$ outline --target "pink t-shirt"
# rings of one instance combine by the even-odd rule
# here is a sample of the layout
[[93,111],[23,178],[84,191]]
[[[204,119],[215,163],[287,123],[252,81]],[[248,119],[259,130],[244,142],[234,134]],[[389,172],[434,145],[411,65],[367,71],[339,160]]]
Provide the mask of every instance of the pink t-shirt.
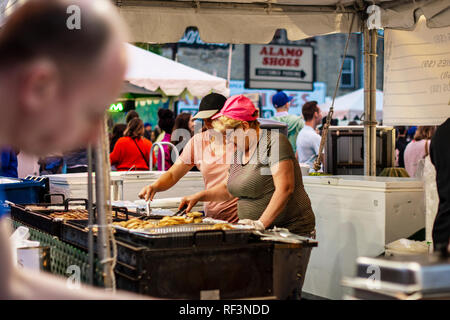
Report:
[[[221,183],[227,183],[230,164],[233,158],[234,150],[233,144],[227,144],[226,149],[222,146],[218,146],[213,140],[221,138],[217,133],[215,134],[211,131],[205,131],[196,134],[189,140],[180,156],[177,160],[190,165],[196,165],[202,174],[204,180],[205,188],[209,189]],[[205,202],[204,209],[207,216],[217,219],[224,220],[231,222],[237,222],[238,218],[237,211],[237,198],[228,201],[218,202]]]
[[[412,140],[406,147],[404,152],[404,156],[405,168],[408,173],[410,177],[415,177],[416,172],[417,170],[417,166],[420,160],[425,158],[427,153],[429,154],[430,141],[424,139],[419,141]],[[426,144],[428,144],[428,151],[426,151]]]

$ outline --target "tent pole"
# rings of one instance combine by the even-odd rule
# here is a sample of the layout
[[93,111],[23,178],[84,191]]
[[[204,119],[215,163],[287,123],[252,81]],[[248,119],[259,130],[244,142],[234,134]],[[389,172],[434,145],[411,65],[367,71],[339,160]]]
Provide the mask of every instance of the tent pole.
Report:
[[94,250],[93,231],[92,229],[94,221],[93,206],[94,199],[93,198],[93,184],[92,175],[93,171],[92,154],[93,149],[90,143],[87,148],[88,164],[88,215],[89,213],[88,220],[88,226],[89,224],[88,233],[88,247],[89,269],[89,284],[94,285]]
[[376,128],[377,124],[376,113],[376,103],[377,65],[377,47],[378,33],[377,29],[370,30],[371,36],[371,52],[370,56],[371,62],[370,67],[371,79],[370,86],[371,84],[370,93],[370,106],[371,110],[370,115],[370,129],[371,133],[370,138],[370,176],[376,176],[376,159],[377,155],[376,144]]
[[232,45],[230,42],[229,47],[228,65],[227,76],[227,80],[226,85],[228,89],[229,87],[231,77],[231,73],[232,55]]
[[363,25],[364,57],[364,136],[364,174],[368,176],[376,176],[376,109],[376,55],[377,33],[377,29],[369,30],[367,27],[365,22]]
[[110,241],[113,236],[110,224],[112,223],[111,216],[110,203],[108,203],[110,196],[110,185],[109,181],[110,177],[109,158],[107,156],[109,149],[106,128],[106,115],[104,120],[101,125],[101,133],[95,148],[95,178],[96,200],[98,232],[98,252],[101,265],[105,288],[111,290],[115,290],[115,282],[113,270],[115,263],[111,254],[111,250]]

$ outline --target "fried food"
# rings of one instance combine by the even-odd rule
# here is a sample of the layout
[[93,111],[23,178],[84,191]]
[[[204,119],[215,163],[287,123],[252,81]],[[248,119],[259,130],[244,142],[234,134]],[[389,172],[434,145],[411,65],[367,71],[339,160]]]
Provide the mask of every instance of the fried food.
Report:
[[234,228],[230,225],[231,224],[226,223],[219,223],[212,226],[213,231],[214,230],[230,230]]
[[[49,213],[49,217],[54,218],[58,218],[66,220],[88,220],[89,216],[87,210],[83,209],[72,209],[74,210],[62,211],[56,211],[50,214]],[[126,219],[126,215],[125,214],[121,212],[117,212],[117,215],[114,211],[113,214],[113,218]]]
[[114,222],[113,225],[116,225],[124,228],[136,230],[137,229],[144,229],[153,228],[157,226],[157,222],[148,220],[145,221],[138,218],[132,218],[132,219],[125,221],[118,222]]
[[202,213],[197,211],[198,212],[190,212],[186,214],[187,217],[198,218],[203,216],[203,214]]
[[203,219],[201,218],[194,218],[194,223],[202,223],[203,221]]
[[179,216],[167,216],[159,220],[147,220],[145,221],[138,218],[133,218],[129,220],[120,222],[115,222],[112,224],[119,226],[129,229],[135,230],[138,229],[143,229],[148,230],[152,228],[169,226],[186,224],[195,223],[203,223],[203,218],[191,216],[185,216],[187,217]]
[[48,215],[51,217],[54,218],[60,218],[66,220],[87,220],[88,218],[88,211],[83,209],[79,209],[81,210],[72,210],[61,212],[54,212]]

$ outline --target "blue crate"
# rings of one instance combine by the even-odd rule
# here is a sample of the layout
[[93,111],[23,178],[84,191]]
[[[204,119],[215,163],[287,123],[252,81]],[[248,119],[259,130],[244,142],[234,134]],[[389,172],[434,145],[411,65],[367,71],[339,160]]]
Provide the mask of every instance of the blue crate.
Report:
[[0,177],[1,178],[18,181],[20,182],[15,183],[0,183],[0,201],[6,200],[18,204],[30,204],[37,203],[41,202],[44,194],[48,192],[48,179],[46,178],[29,176],[24,179],[20,179],[5,177]]

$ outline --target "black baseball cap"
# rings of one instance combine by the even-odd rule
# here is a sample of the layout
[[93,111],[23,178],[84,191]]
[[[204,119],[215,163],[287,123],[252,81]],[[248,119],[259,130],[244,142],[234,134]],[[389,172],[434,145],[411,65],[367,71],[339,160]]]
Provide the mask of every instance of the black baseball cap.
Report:
[[222,109],[227,99],[226,97],[220,94],[216,93],[211,93],[202,98],[199,107],[199,112],[192,118],[195,119],[206,119],[210,118]]

